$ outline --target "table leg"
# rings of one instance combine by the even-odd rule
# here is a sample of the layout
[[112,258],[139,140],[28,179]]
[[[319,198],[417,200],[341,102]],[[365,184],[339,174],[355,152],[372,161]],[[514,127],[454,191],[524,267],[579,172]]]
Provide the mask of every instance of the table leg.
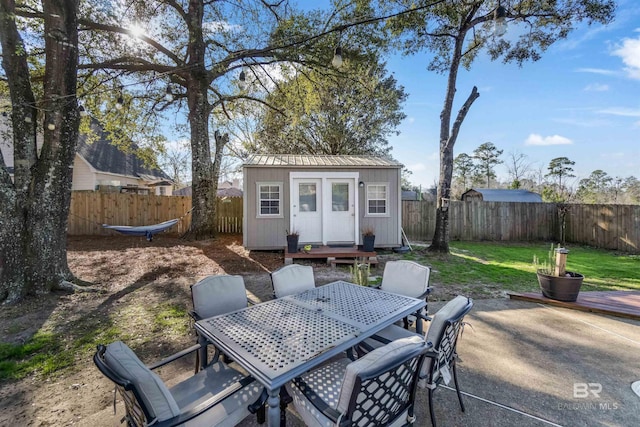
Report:
[[268,406],[267,419],[269,427],[280,427],[280,387],[277,388],[272,390],[268,390],[268,397],[267,402]]
[[199,365],[200,370],[204,369],[207,366],[208,362],[207,346],[208,342],[206,338],[199,333],[198,334],[198,342],[201,346],[198,350],[200,366]]

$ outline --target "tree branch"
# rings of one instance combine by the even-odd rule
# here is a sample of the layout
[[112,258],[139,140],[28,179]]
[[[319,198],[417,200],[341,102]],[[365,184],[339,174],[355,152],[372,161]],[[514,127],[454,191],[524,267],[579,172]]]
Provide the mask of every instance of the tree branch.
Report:
[[469,96],[463,105],[460,109],[454,122],[452,127],[451,134],[446,144],[445,149],[448,149],[450,145],[455,144],[460,128],[470,108],[473,103],[480,95],[476,86],[474,86]]
[[114,70],[123,70],[135,72],[152,71],[163,73],[175,72],[178,67],[152,63],[140,58],[133,58],[124,57],[120,58],[116,58],[98,63],[82,64],[77,65],[79,69],[104,69],[106,68]]
[[[123,34],[129,36],[131,35],[131,31],[122,27],[94,22],[87,19],[79,19],[78,23],[85,26],[90,29]],[[166,48],[158,42],[145,35],[141,35],[136,38],[146,43],[165,55],[174,62],[177,66],[184,66],[184,62],[170,50]]]

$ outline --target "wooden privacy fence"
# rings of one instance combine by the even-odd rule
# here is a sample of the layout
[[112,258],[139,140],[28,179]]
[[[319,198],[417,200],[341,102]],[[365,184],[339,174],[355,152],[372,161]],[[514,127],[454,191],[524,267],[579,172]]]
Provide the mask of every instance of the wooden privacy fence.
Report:
[[[138,226],[155,224],[177,218],[182,218],[177,224],[166,231],[170,234],[182,234],[188,230],[191,222],[191,214],[187,214],[193,204],[190,196],[170,196],[140,195],[129,193],[108,193],[88,191],[73,191],[72,195],[69,218],[68,235],[115,235],[115,231],[102,228],[102,224]],[[224,199],[217,198],[217,222],[218,232],[232,233],[242,233],[242,198],[228,198]]]
[[565,231],[566,241],[590,245],[595,247],[618,250],[635,253],[640,253],[640,205],[604,205],[570,204],[565,205],[567,209],[565,225]]
[[[594,247],[640,253],[640,205],[598,205],[570,204],[561,206],[551,203],[473,202],[451,201],[449,206],[450,240],[531,241],[539,240],[560,242],[564,231],[565,242],[590,245]],[[191,214],[184,215],[191,209],[191,196],[163,196],[77,191],[72,193],[68,235],[113,235],[116,231],[103,229],[101,224],[138,226],[155,224],[176,218],[183,218],[167,232],[181,235],[189,229]],[[409,240],[430,241],[434,235],[436,202],[424,201],[402,201],[402,225]],[[224,233],[242,233],[243,205],[242,197],[217,198],[217,231]]]
[[[451,201],[449,207],[450,240],[485,241],[528,241],[541,240],[558,242],[562,240],[563,230],[566,242],[585,244],[601,248],[620,250],[628,252],[640,252],[640,206],[620,205],[595,205],[573,204],[564,205],[566,211],[563,222],[561,206],[553,203],[472,202]],[[436,205],[433,201],[402,201],[402,224],[407,237],[412,240],[429,241],[434,237]]]

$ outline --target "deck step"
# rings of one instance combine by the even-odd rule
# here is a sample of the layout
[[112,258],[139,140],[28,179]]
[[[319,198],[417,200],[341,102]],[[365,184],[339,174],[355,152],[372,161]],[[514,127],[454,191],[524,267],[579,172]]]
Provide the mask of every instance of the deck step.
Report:
[[314,247],[309,251],[306,252],[301,250],[295,253],[289,253],[285,247],[284,256],[285,265],[292,263],[294,258],[323,258],[327,259],[327,263],[331,264],[333,260],[341,260],[337,263],[349,263],[354,264],[359,259],[367,259],[370,264],[377,264],[377,254],[375,251],[367,252],[363,251],[354,245],[355,246],[336,247],[322,246]]
[[377,266],[378,262],[377,256],[373,256],[371,257],[367,257],[367,259],[355,258],[336,258],[330,257],[327,259],[327,263],[332,265],[331,266],[335,268],[337,264],[347,264],[354,265],[357,263],[366,263],[372,266]]

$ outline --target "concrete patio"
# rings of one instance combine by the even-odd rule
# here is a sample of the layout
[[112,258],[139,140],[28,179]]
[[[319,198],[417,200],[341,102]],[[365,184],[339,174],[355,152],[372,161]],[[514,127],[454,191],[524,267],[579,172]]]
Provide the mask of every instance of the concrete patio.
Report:
[[[461,411],[453,388],[439,388],[433,397],[438,426],[490,427],[503,426],[613,426],[628,427],[640,425],[640,398],[631,389],[631,383],[640,380],[640,321],[552,307],[530,302],[505,299],[476,300],[458,345],[459,356],[458,371],[461,388],[465,394],[466,413]],[[88,415],[77,425],[94,427],[118,425],[123,413],[123,405],[119,402],[116,416],[111,405],[99,413]],[[418,393],[415,426],[431,426],[426,391],[420,389]],[[287,425],[297,427],[304,425],[290,407],[287,416]],[[258,426],[254,416],[244,420],[240,425],[244,427]],[[434,313],[443,303],[429,303],[429,312]]]
[[[465,393],[466,413],[461,412],[453,389],[439,389],[434,396],[436,416],[439,426],[628,426],[640,425],[640,398],[631,391],[631,383],[640,379],[640,322],[636,321],[546,306],[534,303],[501,299],[476,301],[458,347],[460,357],[458,371],[461,388]],[[430,426],[426,390],[420,390],[418,394],[416,426]],[[303,426],[294,413],[288,412],[288,426]],[[257,426],[255,418],[244,420],[242,426]],[[429,307],[432,314],[443,304],[433,303]]]

